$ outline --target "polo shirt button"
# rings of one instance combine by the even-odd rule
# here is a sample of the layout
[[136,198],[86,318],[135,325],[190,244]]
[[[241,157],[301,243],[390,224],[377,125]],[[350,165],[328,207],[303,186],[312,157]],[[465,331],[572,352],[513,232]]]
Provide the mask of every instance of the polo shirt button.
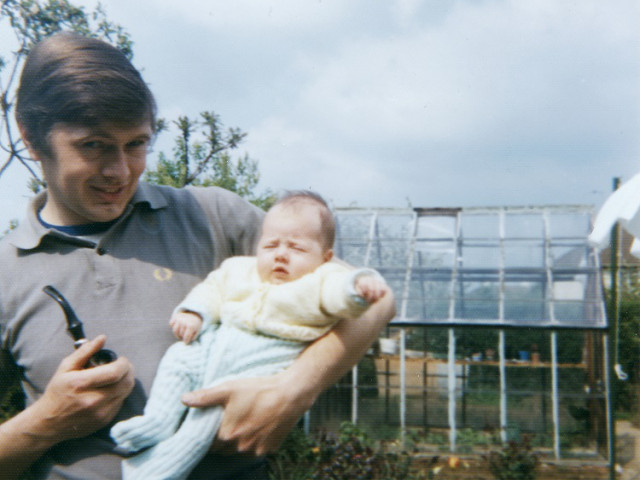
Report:
[[106,248],[100,247],[97,250],[97,254],[102,256],[103,255],[107,253],[107,252]]

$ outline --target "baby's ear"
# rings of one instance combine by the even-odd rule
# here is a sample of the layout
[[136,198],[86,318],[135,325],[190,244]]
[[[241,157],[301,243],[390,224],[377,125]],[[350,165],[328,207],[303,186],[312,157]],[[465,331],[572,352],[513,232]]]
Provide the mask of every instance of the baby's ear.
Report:
[[326,262],[330,261],[333,257],[333,250],[331,249],[329,249],[325,251],[324,256],[324,261]]

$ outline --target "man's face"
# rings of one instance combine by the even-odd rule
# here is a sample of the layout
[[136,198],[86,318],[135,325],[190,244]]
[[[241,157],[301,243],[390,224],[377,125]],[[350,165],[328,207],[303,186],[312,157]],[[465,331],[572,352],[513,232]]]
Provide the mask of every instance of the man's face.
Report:
[[59,123],[54,126],[49,135],[49,143],[51,154],[45,156],[36,152],[32,152],[35,158],[41,162],[44,176],[47,183],[47,201],[40,215],[46,222],[56,225],[77,225],[114,220],[121,215],[137,188],[139,178],[146,166],[146,154],[153,132],[149,122],[144,122],[136,126],[126,127],[107,124],[96,127],[85,127]]
[[295,280],[313,271],[322,264],[331,259],[333,251],[324,249],[321,240],[321,222],[317,207],[313,205],[303,205],[295,208],[279,206],[273,207],[266,216],[263,223],[262,232],[257,249],[257,268],[261,280],[275,284],[280,284]]

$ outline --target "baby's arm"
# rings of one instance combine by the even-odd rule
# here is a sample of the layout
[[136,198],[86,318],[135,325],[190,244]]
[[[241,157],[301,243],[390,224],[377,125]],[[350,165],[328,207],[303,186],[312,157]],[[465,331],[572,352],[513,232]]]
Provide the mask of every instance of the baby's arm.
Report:
[[317,305],[321,305],[321,310],[334,318],[351,319],[357,318],[372,305],[384,297],[390,289],[378,272],[372,269],[364,268],[349,270],[339,265],[326,264],[325,273],[321,281],[320,301]]
[[186,311],[179,311],[173,315],[170,321],[170,325],[175,336],[187,344],[191,343],[199,334],[203,322],[201,317],[197,313]]
[[355,292],[370,304],[374,303],[382,298],[386,293],[388,288],[383,280],[377,276],[371,275],[361,275],[356,278],[355,283]]

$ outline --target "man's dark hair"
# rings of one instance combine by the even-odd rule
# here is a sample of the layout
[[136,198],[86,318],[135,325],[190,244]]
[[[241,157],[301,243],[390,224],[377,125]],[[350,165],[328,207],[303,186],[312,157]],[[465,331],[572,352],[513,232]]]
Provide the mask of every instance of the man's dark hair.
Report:
[[156,107],[154,97],[139,73],[122,52],[106,42],[69,32],[62,32],[47,38],[35,46],[29,54],[24,65],[17,94],[16,119],[22,130],[26,140],[33,149],[44,154],[50,154],[48,136],[55,123],[61,123],[91,127],[107,123],[123,126],[133,126],[148,120],[155,131]]
[[272,208],[276,206],[296,207],[298,205],[311,204],[317,206],[321,224],[323,245],[327,250],[332,249],[335,241],[336,229],[335,219],[328,204],[323,197],[315,192],[308,190],[292,190],[285,192],[279,196]]

